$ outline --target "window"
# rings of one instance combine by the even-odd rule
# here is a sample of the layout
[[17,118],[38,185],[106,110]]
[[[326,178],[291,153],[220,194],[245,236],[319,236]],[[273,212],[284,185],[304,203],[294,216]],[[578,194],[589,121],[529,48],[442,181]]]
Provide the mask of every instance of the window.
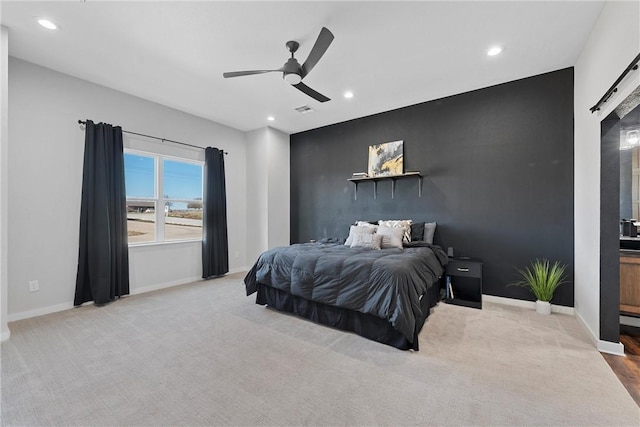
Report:
[[133,244],[169,241],[202,240],[202,222],[203,166],[201,162],[183,160],[161,155],[126,150],[124,155],[127,209],[128,244]]

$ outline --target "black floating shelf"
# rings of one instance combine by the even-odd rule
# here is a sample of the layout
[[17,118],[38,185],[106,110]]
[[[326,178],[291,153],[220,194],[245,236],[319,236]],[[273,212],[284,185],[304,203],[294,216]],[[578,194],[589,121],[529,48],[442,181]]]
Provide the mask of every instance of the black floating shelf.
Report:
[[355,177],[347,179],[355,184],[354,200],[357,200],[357,196],[358,184],[362,182],[366,182],[371,181],[374,185],[374,199],[378,198],[377,197],[377,182],[383,180],[392,180],[392,198],[394,198],[395,190],[395,183],[397,179],[401,179],[414,177],[419,179],[418,193],[418,197],[421,197],[422,193],[422,182],[423,178],[421,172],[408,172],[398,175],[393,175],[370,177]]

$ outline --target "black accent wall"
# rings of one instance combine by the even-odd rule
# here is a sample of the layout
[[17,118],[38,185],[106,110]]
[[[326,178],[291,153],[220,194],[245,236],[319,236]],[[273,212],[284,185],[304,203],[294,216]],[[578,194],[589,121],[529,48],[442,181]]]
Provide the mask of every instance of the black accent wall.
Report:
[[[523,288],[506,285],[518,279],[514,267],[524,268],[532,259],[545,257],[568,264],[569,280],[573,280],[574,235],[573,142],[573,67],[553,72],[291,135],[291,243],[326,237],[347,237],[350,224],[357,220],[402,219],[438,222],[435,241],[445,248],[453,246],[455,255],[465,255],[484,259],[484,294],[534,301],[533,296]],[[403,139],[405,171],[419,171],[424,175],[422,197],[418,197],[418,180],[409,178],[396,181],[395,198],[391,198],[391,181],[378,182],[377,200],[373,196],[373,183],[359,183],[357,200],[354,200],[354,184],[346,180],[354,173],[367,171],[368,145]],[[557,289],[553,303],[573,307],[573,285],[569,284]]]
[[620,330],[619,319],[620,298],[619,290],[620,264],[619,260],[620,236],[619,230],[620,216],[619,202],[620,186],[620,121],[615,111],[601,122],[601,147],[600,232],[600,339],[618,343]]

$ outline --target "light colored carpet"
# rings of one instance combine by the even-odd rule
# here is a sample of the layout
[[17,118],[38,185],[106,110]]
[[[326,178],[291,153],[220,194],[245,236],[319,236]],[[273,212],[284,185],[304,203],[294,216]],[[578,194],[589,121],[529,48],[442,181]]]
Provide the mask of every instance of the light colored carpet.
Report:
[[11,340],[2,344],[2,425],[620,425],[640,425],[640,410],[571,315],[541,316],[531,310],[490,304],[479,310],[442,304],[435,307],[420,335],[421,351],[402,351],[254,304],[255,296],[245,297],[241,274],[235,275],[126,298],[102,308],[88,306],[10,324]]

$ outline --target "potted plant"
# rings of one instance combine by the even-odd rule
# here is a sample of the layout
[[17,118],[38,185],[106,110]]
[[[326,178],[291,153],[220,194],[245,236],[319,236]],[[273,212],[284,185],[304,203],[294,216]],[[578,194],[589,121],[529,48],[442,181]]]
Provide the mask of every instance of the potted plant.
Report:
[[550,302],[557,287],[566,282],[566,278],[565,274],[566,265],[562,265],[556,261],[551,265],[550,261],[546,259],[536,259],[531,265],[523,270],[516,269],[521,277],[521,280],[513,284],[524,287],[531,291],[536,296],[536,312],[543,314],[550,314],[551,310]]

